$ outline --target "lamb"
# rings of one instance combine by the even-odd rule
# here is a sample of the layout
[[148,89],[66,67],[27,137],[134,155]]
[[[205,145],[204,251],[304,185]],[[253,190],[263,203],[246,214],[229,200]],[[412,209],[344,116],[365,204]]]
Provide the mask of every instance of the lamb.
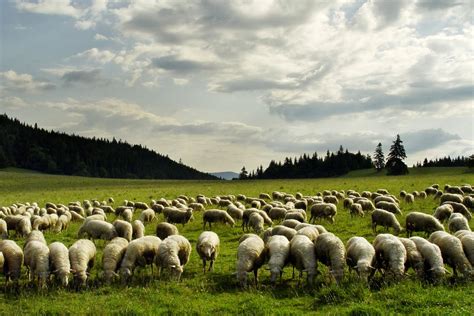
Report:
[[71,267],[71,271],[73,274],[75,282],[79,286],[85,286],[88,277],[89,271],[94,265],[96,253],[96,248],[93,242],[89,240],[85,239],[80,239],[73,244],[69,249],[69,256]]
[[438,207],[437,208],[434,213],[433,216],[439,220],[440,222],[444,222],[447,221],[453,212],[454,210],[452,206],[448,204],[445,204]]
[[405,267],[405,263],[407,259],[407,254],[406,249],[401,241],[396,237],[392,235],[388,234],[379,234],[375,239],[373,243],[376,254],[376,268],[380,270],[384,270],[389,275],[396,279],[400,278],[404,275]]
[[8,229],[7,224],[4,220],[0,218],[0,239],[7,239],[8,237]]
[[49,250],[50,266],[51,272],[55,277],[60,282],[63,287],[67,286],[69,282],[69,276],[71,268],[68,249],[63,243],[59,242],[54,242],[49,245]]
[[427,279],[432,281],[437,282],[445,276],[446,270],[444,267],[443,259],[440,248],[437,245],[430,242],[423,238],[414,236],[409,239],[414,242],[424,261],[424,274]]
[[155,259],[155,264],[159,267],[159,271],[164,268],[166,268],[170,270],[172,276],[176,278],[179,282],[184,266],[188,263],[191,252],[191,246],[188,240],[184,237],[180,235],[172,235],[164,239],[159,248],[158,253]]
[[276,235],[271,237],[268,241],[266,245],[266,249],[269,258],[268,265],[271,274],[270,281],[273,283],[275,283],[278,276],[279,276],[281,281],[283,269],[289,261],[290,249],[290,243],[288,239],[283,236]]
[[240,219],[242,219],[243,215],[243,210],[236,206],[237,205],[232,204],[227,207],[227,211],[231,217],[235,220]]
[[206,227],[206,223],[209,223],[209,228],[212,229],[211,227],[211,223],[216,222],[218,222],[226,223],[230,224],[232,228],[235,224],[235,222],[233,219],[226,211],[215,209],[209,209],[211,210],[206,210],[203,214],[203,231]]
[[353,203],[350,207],[350,213],[351,217],[357,216],[364,217],[364,213],[362,207],[359,203]]
[[176,208],[170,207],[165,207],[163,211],[164,216],[166,222],[173,224],[181,223],[183,226],[190,221],[193,217],[193,212],[191,208],[189,208],[186,210],[181,210]]
[[143,210],[140,215],[139,220],[140,220],[145,224],[151,222],[155,219],[155,213],[153,210],[148,208],[148,209]]
[[326,203],[322,203],[320,204],[314,204],[311,208],[311,213],[310,222],[314,223],[314,220],[321,218],[321,219],[325,218],[329,220],[333,223],[334,223],[334,217],[336,216],[337,212],[337,208],[334,204]]
[[4,260],[3,267],[3,271],[7,282],[11,280],[16,283],[17,283],[20,277],[21,273],[21,266],[24,259],[24,255],[22,249],[17,245],[15,241],[9,240],[0,240],[0,252],[3,253]]
[[161,239],[155,236],[143,236],[143,237],[133,240],[129,243],[126,250],[120,266],[120,274],[124,282],[128,281],[133,274],[137,266],[145,267],[147,265],[152,265],[158,253],[158,250],[162,242]]
[[33,240],[26,245],[24,251],[24,263],[28,270],[28,277],[29,281],[37,279],[38,281],[38,287],[42,288],[45,286],[50,273],[49,268],[49,248],[42,242]]
[[441,195],[440,199],[440,203],[442,204],[447,201],[452,202],[462,203],[463,202],[463,198],[462,194],[457,194],[445,193]]
[[112,223],[117,233],[118,238],[119,237],[124,237],[129,243],[132,239],[133,233],[133,229],[132,224],[126,221],[120,220],[116,220]]
[[263,217],[257,212],[255,212],[251,214],[249,218],[249,222],[250,228],[251,226],[255,233],[259,234],[263,231],[264,227],[263,225],[264,221]]
[[110,223],[104,221],[96,220],[91,220],[83,223],[83,224],[79,229],[77,236],[81,238],[85,236],[92,239],[97,239],[110,240],[117,237],[117,232],[114,226]]
[[303,235],[307,236],[313,243],[316,240],[319,235],[319,232],[317,228],[313,226],[306,226],[308,227],[304,227],[298,230],[296,234],[299,235]]
[[375,205],[377,209],[382,209],[390,212],[396,214],[402,215],[402,213],[397,204],[383,201],[381,201],[375,204]]
[[453,208],[453,212],[457,213],[461,213],[463,215],[469,220],[472,218],[472,215],[465,205],[461,203],[453,202],[444,202],[442,205],[450,204]]
[[373,274],[374,270],[375,260],[375,250],[373,246],[363,237],[358,237],[356,236],[349,239],[346,244],[346,262],[350,269],[354,269],[357,273],[360,278],[366,282],[368,281],[369,276]]
[[330,268],[330,272],[338,284],[342,281],[344,273],[345,255],[345,248],[343,243],[338,237],[331,233],[324,233],[319,235],[315,243],[315,251],[316,259],[322,263]]
[[470,228],[467,220],[462,214],[458,213],[452,213],[448,221],[448,228],[451,233],[455,233],[459,230],[470,230]]
[[407,237],[411,237],[413,231],[423,231],[428,235],[435,231],[443,231],[445,230],[442,224],[434,217],[430,215],[424,213],[418,212],[410,212],[406,217],[406,227]]
[[169,236],[174,235],[179,235],[179,233],[178,229],[175,225],[164,222],[160,222],[162,223],[158,223],[156,227],[156,236],[163,240]]
[[400,242],[401,241],[405,248],[407,253],[407,259],[405,263],[405,271],[406,271],[410,268],[411,268],[416,272],[418,276],[422,276],[424,271],[423,266],[424,265],[423,258],[421,254],[418,250],[416,244],[411,240],[407,238],[403,238],[399,237]]
[[239,244],[237,251],[237,258],[236,269],[237,279],[242,287],[247,287],[247,273],[253,271],[254,275],[255,285],[259,284],[258,283],[258,270],[264,263],[266,259],[267,255],[264,243],[262,239],[256,235],[250,235]]
[[129,242],[127,239],[120,237],[116,237],[109,242],[105,247],[103,251],[102,262],[103,267],[104,271],[104,278],[106,283],[109,283],[119,276],[117,272],[119,270],[121,262],[124,256],[128,246]]
[[144,235],[145,228],[143,223],[139,220],[135,220],[134,222],[133,220],[132,227],[133,232],[132,235],[132,239],[137,239],[143,237]]
[[469,277],[472,273],[472,267],[464,252],[463,248],[462,243],[458,238],[447,233],[438,231],[430,235],[429,241],[439,246],[445,263],[452,267],[454,276],[458,276],[457,275],[458,270],[464,277]]
[[406,194],[404,197],[404,201],[407,203],[412,204],[414,203],[415,198],[413,194]]
[[198,254],[202,260],[203,264],[203,273],[207,272],[206,271],[206,261],[210,261],[209,270],[207,271],[212,271],[214,262],[219,254],[220,242],[219,238],[217,234],[211,231],[205,231],[200,234],[196,246],[196,250]]
[[374,233],[376,233],[377,224],[378,225],[384,226],[387,231],[390,226],[394,229],[394,232],[397,236],[401,231],[402,229],[399,223],[394,214],[384,210],[379,209],[375,209],[371,214],[372,226]]
[[299,277],[302,277],[303,272],[307,272],[307,280],[310,285],[312,285],[316,274],[316,260],[314,244],[307,236],[303,235],[295,235],[290,242],[290,261],[296,269],[300,271]]

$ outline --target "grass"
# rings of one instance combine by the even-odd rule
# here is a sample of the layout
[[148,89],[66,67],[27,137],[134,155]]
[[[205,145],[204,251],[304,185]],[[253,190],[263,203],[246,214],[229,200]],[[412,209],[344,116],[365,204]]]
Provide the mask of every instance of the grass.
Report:
[[[260,287],[242,291],[238,286],[234,276],[237,242],[242,233],[240,228],[217,225],[212,227],[221,239],[221,252],[216,262],[214,273],[203,275],[200,262],[194,249],[180,283],[170,281],[164,276],[160,279],[151,277],[149,269],[141,270],[129,286],[118,284],[108,286],[101,284],[99,276],[101,269],[102,242],[97,243],[98,253],[96,262],[88,288],[81,291],[51,287],[44,291],[39,291],[27,283],[24,275],[19,290],[0,288],[0,314],[12,315],[25,314],[205,314],[213,313],[228,314],[275,314],[294,315],[309,314],[334,315],[439,314],[473,315],[474,309],[474,286],[472,282],[448,279],[442,285],[434,286],[424,284],[411,275],[398,284],[386,284],[378,278],[370,287],[358,282],[354,274],[346,276],[342,286],[336,286],[327,279],[327,268],[319,266],[323,276],[318,277],[315,287],[299,286],[297,280],[291,280],[291,267],[286,268],[282,283],[273,288],[270,284],[268,271],[260,269]],[[275,190],[293,193],[313,194],[325,189],[372,191],[382,187],[396,193],[403,189],[407,191],[422,190],[433,183],[452,184],[474,183],[474,174],[463,168],[429,168],[411,170],[410,176],[386,177],[368,170],[354,172],[344,177],[324,179],[286,180],[267,180],[243,182],[219,181],[169,181],[104,179],[58,176],[9,169],[0,171],[0,205],[8,205],[15,202],[36,201],[42,205],[47,201],[58,203],[87,199],[105,200],[110,196],[114,197],[117,206],[124,200],[147,201],[164,197],[170,200],[181,194],[192,196],[203,194],[208,196],[243,193],[248,196],[256,196],[262,192],[270,193]],[[353,220],[340,204],[335,224],[323,223],[326,227],[337,235],[345,242],[354,235],[364,236],[371,241],[375,237],[370,228],[370,216]],[[62,241],[69,247],[76,239],[76,234],[79,224],[74,222],[68,230],[58,234],[45,232],[47,242]],[[195,221],[183,227],[179,225],[180,232],[189,239],[193,246],[202,230],[202,214],[195,214]],[[431,213],[438,204],[430,198],[425,200],[418,200],[412,205],[400,203],[405,215],[412,210]],[[153,234],[156,223],[146,226],[147,234]],[[21,246],[23,241],[13,237]],[[159,214],[158,221],[164,220]],[[400,222],[405,222],[402,215]]]

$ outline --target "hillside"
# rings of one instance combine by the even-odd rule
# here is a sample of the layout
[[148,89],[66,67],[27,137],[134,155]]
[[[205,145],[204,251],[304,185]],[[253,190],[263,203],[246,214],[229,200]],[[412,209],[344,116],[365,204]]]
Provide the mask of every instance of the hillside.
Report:
[[226,171],[224,172],[216,172],[210,173],[213,175],[219,178],[226,180],[231,180],[239,177],[239,174],[235,172],[230,171]]
[[11,167],[29,169],[46,173],[97,177],[120,178],[169,179],[217,179],[215,177],[174,161],[166,156],[159,154],[140,145],[131,145],[122,141],[81,137],[47,130],[22,123],[18,120],[10,118],[6,115],[0,115],[0,168]]

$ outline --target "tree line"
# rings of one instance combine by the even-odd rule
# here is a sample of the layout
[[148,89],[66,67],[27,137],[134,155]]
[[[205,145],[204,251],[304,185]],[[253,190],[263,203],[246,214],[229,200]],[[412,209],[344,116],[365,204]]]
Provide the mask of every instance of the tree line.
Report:
[[0,168],[13,167],[29,169],[47,173],[58,174],[96,177],[162,179],[218,179],[210,174],[201,172],[191,167],[175,162],[167,156],[162,155],[141,145],[131,145],[121,140],[100,138],[88,138],[51,131],[22,123],[18,119],[10,118],[5,114],[0,116]]
[[450,156],[446,156],[441,158],[430,159],[426,158],[421,162],[417,162],[413,167],[419,168],[420,167],[464,167],[466,166],[473,167],[474,155],[469,156],[471,157],[460,156],[451,158]]

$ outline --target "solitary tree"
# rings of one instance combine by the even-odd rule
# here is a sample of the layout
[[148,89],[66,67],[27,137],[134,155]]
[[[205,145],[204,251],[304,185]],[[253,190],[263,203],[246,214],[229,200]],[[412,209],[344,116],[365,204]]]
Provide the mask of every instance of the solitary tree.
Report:
[[382,145],[380,142],[376,147],[373,158],[374,158],[374,166],[378,173],[379,172],[385,167],[385,159],[384,154],[382,150]]
[[240,180],[244,180],[248,178],[248,173],[244,165],[241,170],[241,174],[240,172],[239,177]]
[[400,175],[408,173],[408,166],[402,161],[406,158],[405,148],[404,150],[403,142],[397,133],[397,137],[390,149],[390,151],[388,155],[388,159],[386,165],[387,171],[388,169],[387,175]]

